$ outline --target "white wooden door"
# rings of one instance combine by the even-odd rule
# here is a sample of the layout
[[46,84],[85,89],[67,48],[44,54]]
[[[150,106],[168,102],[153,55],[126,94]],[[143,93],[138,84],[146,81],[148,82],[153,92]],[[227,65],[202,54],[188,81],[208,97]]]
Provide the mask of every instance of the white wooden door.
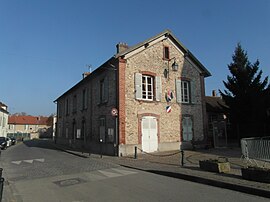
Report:
[[142,150],[146,152],[152,152],[157,151],[158,147],[158,143],[157,128],[157,121],[155,117],[147,116],[142,118]]
[[187,117],[183,117],[182,121],[183,137],[183,141],[191,141],[193,138],[193,126],[192,117],[191,117],[185,116]]

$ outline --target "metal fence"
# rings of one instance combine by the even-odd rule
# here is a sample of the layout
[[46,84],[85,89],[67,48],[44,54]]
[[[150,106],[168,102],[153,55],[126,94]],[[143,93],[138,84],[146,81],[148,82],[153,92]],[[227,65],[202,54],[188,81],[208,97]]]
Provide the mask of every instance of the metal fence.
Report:
[[242,157],[249,162],[253,163],[252,162],[252,161],[258,165],[257,160],[270,163],[270,137],[263,137],[259,138],[255,137],[257,138],[243,138],[241,139],[241,143]]

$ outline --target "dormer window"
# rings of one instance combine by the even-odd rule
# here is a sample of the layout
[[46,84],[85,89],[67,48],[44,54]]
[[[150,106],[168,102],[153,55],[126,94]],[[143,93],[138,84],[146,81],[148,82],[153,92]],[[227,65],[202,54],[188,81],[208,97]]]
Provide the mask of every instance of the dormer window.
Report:
[[164,60],[169,60],[170,59],[169,48],[168,46],[164,46],[163,51],[163,56]]

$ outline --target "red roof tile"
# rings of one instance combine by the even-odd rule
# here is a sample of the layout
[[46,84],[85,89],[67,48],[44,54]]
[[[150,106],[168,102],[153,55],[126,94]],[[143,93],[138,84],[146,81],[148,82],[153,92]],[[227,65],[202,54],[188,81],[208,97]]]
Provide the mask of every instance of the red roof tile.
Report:
[[28,116],[9,116],[8,121],[9,124],[13,124],[26,125],[48,125],[48,117],[44,117]]

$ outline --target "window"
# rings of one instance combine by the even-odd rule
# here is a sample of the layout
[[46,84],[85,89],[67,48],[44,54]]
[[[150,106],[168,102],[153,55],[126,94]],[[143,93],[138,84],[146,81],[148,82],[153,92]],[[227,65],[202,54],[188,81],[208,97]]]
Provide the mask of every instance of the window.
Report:
[[84,139],[85,135],[85,134],[86,130],[85,132],[86,126],[86,121],[84,120],[82,121],[81,132],[81,139]]
[[9,128],[10,130],[14,129],[14,125],[10,124],[9,123]]
[[189,81],[182,81],[181,84],[181,99],[182,103],[189,103],[190,101],[190,85]]
[[177,103],[192,104],[196,103],[195,102],[195,90],[194,81],[193,81],[189,79],[182,80],[178,79],[176,79],[176,99]]
[[105,98],[105,80],[104,79],[100,81],[100,101],[103,102]]
[[75,139],[77,136],[77,131],[76,122],[74,118],[72,124],[72,129],[73,137],[71,138]]
[[68,114],[69,116],[69,99],[66,99],[66,106],[65,104],[66,109],[65,107],[66,111],[65,110],[67,116]]
[[193,120],[191,116],[183,116],[182,123],[182,133],[183,141],[189,141],[193,140]]
[[58,102],[60,103],[57,103],[57,108],[59,117],[60,119],[63,115],[64,109],[63,111],[64,107],[63,108],[64,104],[62,102]]
[[164,46],[163,54],[163,58],[166,60],[169,60],[170,59],[169,52],[169,47],[168,46]]
[[153,87],[154,89],[153,82],[153,78],[152,76],[142,75],[142,99],[147,100],[153,100],[154,93],[153,92]]
[[135,97],[137,100],[156,101],[161,101],[161,94],[162,90],[161,85],[161,77],[157,76],[153,76],[148,74],[135,73]]
[[85,89],[83,90],[82,99],[82,109],[87,109],[87,90]]
[[28,130],[29,126],[30,125],[24,125],[24,129],[27,130]]
[[100,119],[99,117],[99,128],[100,142],[105,142],[105,125],[106,121],[105,117],[101,117]]
[[108,102],[108,80],[106,76],[105,79],[104,77],[101,81],[100,79],[99,85],[99,89],[98,94],[99,92],[98,99],[99,97],[98,104],[102,104]]
[[73,97],[73,110],[72,110],[74,114],[77,110],[77,97],[75,94]]

